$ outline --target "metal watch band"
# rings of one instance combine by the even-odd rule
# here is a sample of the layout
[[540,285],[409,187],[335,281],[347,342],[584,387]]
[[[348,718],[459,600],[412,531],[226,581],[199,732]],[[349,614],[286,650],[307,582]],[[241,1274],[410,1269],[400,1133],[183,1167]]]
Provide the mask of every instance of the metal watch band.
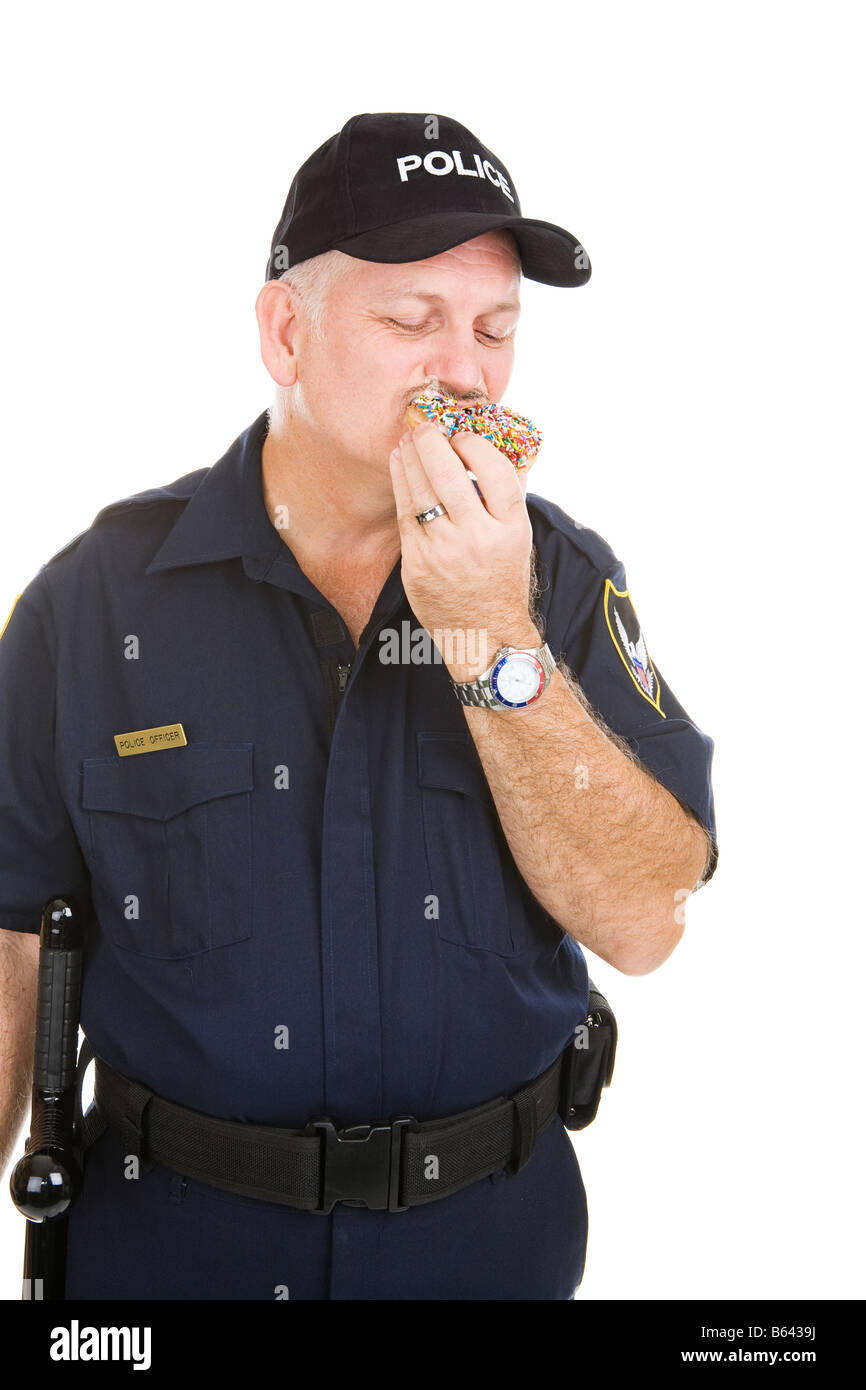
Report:
[[556,668],[556,661],[545,642],[542,646],[530,649],[505,647],[500,648],[489,668],[472,682],[464,683],[451,682],[458,699],[463,705],[489,708],[498,710],[510,708],[497,700],[491,689],[490,677],[502,654],[519,651],[531,651],[540,662],[545,672],[545,689]]

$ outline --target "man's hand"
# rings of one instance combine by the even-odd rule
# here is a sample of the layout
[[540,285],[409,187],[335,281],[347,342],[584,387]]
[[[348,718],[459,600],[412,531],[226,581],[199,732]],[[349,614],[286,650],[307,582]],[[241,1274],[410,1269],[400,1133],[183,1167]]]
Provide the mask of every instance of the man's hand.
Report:
[[[633,758],[628,748],[600,724],[575,682],[557,669],[541,699],[507,715],[463,705],[463,714],[477,749],[516,868],[535,897],[565,932],[626,974],[647,974],[669,956],[684,931],[683,905],[705,864],[706,834],[674,796]],[[536,646],[542,640],[529,615],[532,532],[525,501],[525,480],[490,442],[465,432],[447,441],[434,426],[420,427],[392,453],[390,464],[402,545],[402,580],[412,609],[427,630],[487,627],[487,661],[460,664],[443,657],[454,680],[469,682],[489,666],[499,645]],[[449,513],[420,527],[415,515],[441,501]],[[577,795],[572,770],[578,765],[587,776]],[[483,504],[463,464],[476,474],[484,499]]]
[[[541,638],[529,614],[533,530],[525,502],[526,470],[516,470],[507,458],[487,440],[466,431],[447,439],[430,423],[405,434],[389,459],[402,547],[401,579],[412,610],[432,638],[436,630],[462,634],[465,647],[460,651],[460,640],[439,649],[454,681],[471,681],[490,665],[499,646],[539,646]],[[416,515],[440,503],[448,514],[419,525]],[[466,468],[475,473],[484,501],[479,496]]]

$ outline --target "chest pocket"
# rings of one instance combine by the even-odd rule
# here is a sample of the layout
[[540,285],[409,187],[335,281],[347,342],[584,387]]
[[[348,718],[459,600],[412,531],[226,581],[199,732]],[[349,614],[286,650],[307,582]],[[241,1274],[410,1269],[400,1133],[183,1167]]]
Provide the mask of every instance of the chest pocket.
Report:
[[145,956],[168,959],[183,957],[247,939],[251,934],[251,791],[253,787],[252,744],[191,743],[184,747],[137,755],[83,760],[82,806],[89,814],[91,875],[102,928],[115,945]]
[[514,955],[532,944],[531,924],[527,921],[519,877],[497,815],[493,798],[470,735],[450,732],[418,732],[417,737],[419,783],[430,890],[438,899],[438,931],[442,940],[506,956]]

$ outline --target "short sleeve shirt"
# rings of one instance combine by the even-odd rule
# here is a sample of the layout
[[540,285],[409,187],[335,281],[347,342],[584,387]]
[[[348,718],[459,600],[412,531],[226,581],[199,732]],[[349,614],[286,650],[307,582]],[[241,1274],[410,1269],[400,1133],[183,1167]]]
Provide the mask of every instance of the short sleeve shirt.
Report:
[[[111,505],[41,569],[18,598],[0,643],[0,927],[36,932],[43,902],[60,891],[74,894],[89,910],[81,1023],[98,1057],[174,1101],[228,1119],[296,1128],[325,1113],[339,1126],[401,1114],[436,1119],[512,1092],[550,1066],[586,1013],[589,981],[583,952],[534,897],[516,868],[446,665],[410,659],[418,627],[394,565],[357,650],[340,616],[306,576],[265,510],[260,465],[269,416],[264,412],[214,465]],[[529,493],[545,641],[572,672],[604,721],[704,826],[717,852],[711,773],[713,744],[682,708],[646,651],[620,562],[597,532],[578,525],[555,503]],[[180,724],[187,742],[120,757],[114,736]],[[388,634],[404,655],[401,661],[380,660]]]

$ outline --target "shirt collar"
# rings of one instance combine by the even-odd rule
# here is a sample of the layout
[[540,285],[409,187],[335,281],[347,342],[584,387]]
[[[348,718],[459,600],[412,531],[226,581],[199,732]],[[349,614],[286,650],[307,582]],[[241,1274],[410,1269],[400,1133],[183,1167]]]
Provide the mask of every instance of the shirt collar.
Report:
[[[145,571],[149,575],[175,568],[241,557],[246,575],[257,582],[266,581],[302,594],[321,605],[324,597],[313,585],[269,518],[262,491],[262,448],[270,426],[267,409],[236,439],[220,460],[208,469]],[[376,615],[393,608],[405,596],[400,575],[401,561],[399,556],[376,605]]]
[[146,575],[181,566],[193,565],[242,556],[261,562],[270,558],[281,541],[267,516],[261,489],[261,468],[262,446],[268,430],[268,414],[265,410],[234,442],[220,460],[208,469],[147,568]]

